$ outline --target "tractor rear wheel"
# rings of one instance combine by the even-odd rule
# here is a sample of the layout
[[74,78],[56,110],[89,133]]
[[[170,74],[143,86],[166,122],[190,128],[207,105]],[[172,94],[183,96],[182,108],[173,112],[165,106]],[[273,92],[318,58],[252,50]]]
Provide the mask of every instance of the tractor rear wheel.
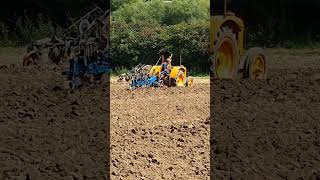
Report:
[[219,30],[216,36],[217,37],[215,41],[214,42],[215,47],[214,48],[213,53],[210,58],[211,62],[211,70],[213,74],[214,78],[221,79],[234,79],[237,75],[238,68],[239,62],[239,52],[237,43],[236,36],[231,29],[227,27],[224,27],[220,30]]
[[245,62],[244,66],[245,72],[244,71],[245,78],[248,78],[256,80],[259,79],[263,79],[266,77],[267,71],[266,63],[267,61],[267,57],[263,49],[261,48],[256,47],[248,50],[246,54]]
[[176,87],[177,85],[176,79],[174,78],[169,78],[169,86],[167,87]]
[[176,80],[174,78],[170,78],[169,76],[166,77],[161,80],[163,80],[163,84],[168,87],[175,87],[176,85]]

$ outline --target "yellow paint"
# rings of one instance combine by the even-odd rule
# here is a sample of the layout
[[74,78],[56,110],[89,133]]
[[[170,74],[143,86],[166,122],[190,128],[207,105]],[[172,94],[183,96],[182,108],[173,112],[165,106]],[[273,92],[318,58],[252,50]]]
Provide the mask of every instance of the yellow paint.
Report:
[[242,55],[244,53],[244,49],[243,45],[244,41],[244,24],[242,20],[234,15],[229,13],[225,16],[223,15],[215,16],[211,16],[210,21],[210,52],[213,52],[214,46],[214,41],[215,41],[217,37],[216,36],[218,32],[223,26],[228,25],[228,27],[230,27],[236,35],[238,47],[240,51],[240,55]]
[[179,74],[177,77],[177,78],[176,82],[177,86],[182,87],[185,85],[184,81],[185,83],[185,78],[184,74]]
[[149,74],[149,75],[153,76],[152,75],[160,77],[158,76],[160,76],[161,68],[163,67],[159,66],[153,66],[150,71]]
[[217,58],[217,63],[216,65],[217,69],[217,73],[218,77],[230,77],[231,75],[229,74],[235,66],[233,56],[233,48],[231,42],[225,41],[226,42],[222,43],[218,51],[216,56]]
[[[176,78],[180,69],[183,69],[184,71],[184,77],[186,77],[186,67],[182,66],[172,66],[171,72],[170,74],[170,78]],[[155,75],[160,76],[161,68],[163,68],[159,65],[160,66],[153,66],[150,71],[149,74],[150,75]]]
[[261,55],[257,55],[259,56],[256,56],[253,63],[251,72],[250,72],[253,79],[258,79],[262,78],[265,72],[265,66],[263,58]]
[[193,85],[193,78],[191,77],[189,77],[189,79],[187,83],[188,83],[188,87],[192,87]]
[[184,76],[186,79],[186,67],[182,66],[173,66],[171,70],[170,77],[171,78],[176,78],[180,69],[183,69],[184,71]]

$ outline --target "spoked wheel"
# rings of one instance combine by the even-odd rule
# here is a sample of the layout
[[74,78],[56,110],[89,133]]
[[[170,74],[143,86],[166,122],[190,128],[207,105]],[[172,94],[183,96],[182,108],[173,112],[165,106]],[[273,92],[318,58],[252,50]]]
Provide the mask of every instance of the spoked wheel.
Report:
[[248,78],[256,80],[259,79],[263,79],[265,78],[267,73],[267,69],[266,65],[267,59],[266,55],[262,48],[250,48],[246,54],[245,65],[245,77]]
[[31,57],[26,57],[23,61],[23,66],[28,66],[32,64],[34,64],[34,59]]
[[192,87],[193,85],[193,78],[192,77],[188,77],[186,81],[186,86],[188,87]]
[[214,42],[215,45],[213,53],[210,58],[211,58],[211,64],[212,62],[211,68],[214,78],[221,79],[231,79],[235,78],[237,73],[239,61],[239,56],[237,42],[235,35],[232,31],[232,30],[227,27],[223,27],[217,34],[217,38]]
[[86,32],[89,28],[91,24],[87,19],[85,19],[81,21],[79,25],[79,30],[80,34],[82,34]]
[[30,53],[24,57],[23,62],[23,66],[36,65],[37,65],[40,58],[38,54],[33,52]]

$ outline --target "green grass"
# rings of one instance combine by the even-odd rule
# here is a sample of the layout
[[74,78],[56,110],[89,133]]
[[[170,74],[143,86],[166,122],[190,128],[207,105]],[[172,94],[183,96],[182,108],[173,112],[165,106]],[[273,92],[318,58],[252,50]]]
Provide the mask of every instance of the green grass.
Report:
[[131,70],[128,69],[123,67],[119,67],[115,68],[115,69],[111,71],[111,76],[118,76],[122,74],[127,73]]
[[189,76],[198,77],[206,77],[210,76],[209,73],[203,73],[199,72],[195,73],[191,72],[190,74],[189,72]]

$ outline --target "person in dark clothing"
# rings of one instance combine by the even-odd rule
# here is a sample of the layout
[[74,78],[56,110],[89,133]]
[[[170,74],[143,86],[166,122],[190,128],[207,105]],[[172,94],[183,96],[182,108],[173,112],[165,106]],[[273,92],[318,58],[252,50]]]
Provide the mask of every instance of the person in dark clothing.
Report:
[[165,73],[169,73],[171,69],[171,62],[172,54],[166,49],[164,49],[160,51],[161,55],[162,62],[161,64],[162,68],[161,70],[162,72],[165,71]]

